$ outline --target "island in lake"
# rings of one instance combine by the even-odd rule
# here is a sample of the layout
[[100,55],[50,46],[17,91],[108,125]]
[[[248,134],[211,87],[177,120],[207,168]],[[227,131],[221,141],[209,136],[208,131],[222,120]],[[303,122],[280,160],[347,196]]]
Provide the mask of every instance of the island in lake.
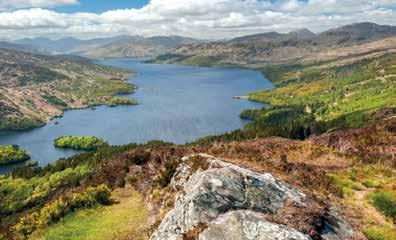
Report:
[[25,150],[21,149],[18,145],[0,145],[0,165],[4,165],[22,162],[29,160],[30,158],[29,154]]
[[58,148],[68,148],[76,150],[84,150],[89,151],[96,150],[103,147],[108,146],[108,143],[104,140],[98,137],[92,136],[79,136],[81,137],[73,136],[63,136],[54,140],[54,146]]

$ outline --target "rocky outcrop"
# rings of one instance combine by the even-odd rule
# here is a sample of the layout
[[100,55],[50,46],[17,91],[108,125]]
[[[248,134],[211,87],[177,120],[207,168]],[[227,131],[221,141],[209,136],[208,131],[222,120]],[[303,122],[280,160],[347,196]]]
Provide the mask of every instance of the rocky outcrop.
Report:
[[298,240],[310,240],[310,237],[290,228],[277,224],[266,221],[263,215],[259,213],[247,210],[240,210],[236,211],[232,211],[218,217],[216,220],[209,224],[208,228],[201,233],[199,237],[200,240],[257,240],[289,239]]
[[[305,202],[306,195],[285,182],[275,179],[271,174],[255,172],[204,154],[200,154],[183,158],[172,179],[170,185],[176,193],[174,207],[163,219],[160,225],[150,239],[155,240],[177,240],[182,239],[192,234],[202,240],[215,239],[301,239],[311,239],[310,237],[290,227],[280,224],[270,222],[266,217],[275,215],[288,203],[303,209],[308,207]],[[322,239],[347,239],[351,233],[347,224],[337,217],[337,220],[325,221],[325,233]],[[337,223],[334,227],[331,222]]]

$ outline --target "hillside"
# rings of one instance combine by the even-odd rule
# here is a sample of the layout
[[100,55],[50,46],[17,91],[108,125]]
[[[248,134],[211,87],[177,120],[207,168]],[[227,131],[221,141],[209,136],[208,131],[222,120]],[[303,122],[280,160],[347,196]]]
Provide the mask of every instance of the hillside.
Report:
[[234,42],[255,41],[279,41],[298,40],[310,38],[316,36],[314,33],[309,30],[304,28],[305,29],[301,29],[284,34],[283,34],[276,32],[270,32],[251,35],[239,37],[230,40],[229,42],[236,43]]
[[85,40],[71,37],[54,40],[42,37],[38,38],[27,38],[21,39],[14,41],[15,44],[26,45],[38,50],[55,54],[67,53],[68,54],[76,53],[90,50],[104,45],[123,40],[125,41],[139,39],[142,37],[136,36],[116,36],[118,37],[98,38]]
[[177,36],[157,36],[155,37],[150,37],[142,39],[132,40],[126,40],[118,41],[98,47],[94,49],[87,51],[81,52],[80,55],[91,58],[111,58],[132,57],[136,57],[140,58],[145,57],[152,57],[157,55],[162,54],[174,48],[179,47],[183,45],[197,43],[203,42],[202,41],[195,39]]
[[13,50],[17,51],[21,51],[31,53],[39,53],[39,50],[32,46],[20,44],[12,43],[10,42],[0,41],[0,48],[3,49]]
[[131,92],[134,90],[134,86],[128,83],[124,78],[132,73],[127,71],[98,65],[92,63],[87,59],[69,56],[48,56],[15,51],[10,50],[0,49],[0,130],[18,130],[25,129],[41,125],[47,122],[52,118],[61,114],[64,109],[71,108],[80,108],[98,104],[106,103],[112,96],[120,93]]
[[[181,146],[154,141],[144,145],[131,144],[124,146],[105,147],[95,152],[83,154],[59,161],[44,168],[34,167],[25,167],[14,170],[11,175],[0,177],[0,195],[1,233],[5,239],[19,239],[29,236],[33,239],[110,239],[171,239],[180,238],[195,239],[199,236],[204,239],[227,239],[227,235],[242,240],[244,235],[275,236],[280,233],[293,239],[378,239],[393,240],[396,233],[392,225],[395,217],[386,204],[395,204],[394,186],[396,173],[394,159],[396,139],[394,129],[395,119],[388,116],[369,126],[359,129],[341,130],[302,141],[274,137],[262,139],[243,140],[229,139],[223,142],[213,141],[204,144],[197,142],[189,146]],[[254,223],[266,226],[264,232],[258,232],[244,226]],[[103,231],[104,227],[112,231]]]
[[[182,46],[167,53],[159,56],[153,61],[157,62],[174,63],[173,62],[191,65],[210,66],[261,66],[271,64],[277,64],[292,63],[297,61],[302,62],[307,62],[312,60],[312,56],[321,56],[334,51],[340,52],[344,48],[355,46],[355,50],[348,53],[351,55],[357,55],[367,53],[370,51],[381,51],[395,48],[394,39],[396,35],[396,27],[390,26],[383,26],[371,23],[360,23],[329,30],[315,36],[303,30],[301,32],[302,37],[296,37],[296,32],[287,34],[271,33],[260,34],[242,37],[226,42],[207,43]],[[329,60],[330,59],[314,59],[318,61]],[[375,44],[366,45],[376,41],[381,41]],[[371,47],[375,45],[376,50]],[[371,46],[370,50],[366,46]],[[384,41],[387,37],[388,41]]]

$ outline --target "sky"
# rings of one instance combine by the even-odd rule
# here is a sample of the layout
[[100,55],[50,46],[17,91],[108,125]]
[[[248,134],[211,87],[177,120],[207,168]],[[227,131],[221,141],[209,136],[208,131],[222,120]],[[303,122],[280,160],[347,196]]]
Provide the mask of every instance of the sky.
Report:
[[15,39],[27,37],[47,37],[55,39],[65,37],[75,37],[84,39],[100,37],[108,37],[120,35],[141,35],[145,36],[166,35],[178,35],[204,39],[221,39],[269,31],[287,32],[302,28],[307,28],[317,33],[328,29],[359,22],[374,22],[379,24],[396,25],[396,0],[0,0],[0,38]]

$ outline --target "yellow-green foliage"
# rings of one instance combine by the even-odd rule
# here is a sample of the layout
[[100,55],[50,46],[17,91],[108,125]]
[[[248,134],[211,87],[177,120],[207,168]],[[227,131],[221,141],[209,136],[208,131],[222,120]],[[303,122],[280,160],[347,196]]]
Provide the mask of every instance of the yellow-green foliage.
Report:
[[372,194],[370,198],[374,206],[379,210],[386,216],[391,218],[395,223],[396,221],[396,193],[392,191],[388,191],[382,190]]
[[0,215],[5,215],[19,212],[27,206],[32,206],[38,204],[48,196],[62,186],[74,186],[78,185],[80,181],[90,174],[92,170],[84,165],[82,165],[75,168],[68,168],[62,171],[42,176],[37,176],[30,179],[7,177],[0,177]]
[[92,136],[84,136],[80,137],[74,136],[64,136],[57,138],[54,142],[54,146],[58,148],[69,148],[79,150],[95,150],[97,149],[108,145],[108,143],[104,140],[98,137]]
[[327,175],[330,177],[332,181],[336,186],[340,187],[341,192],[341,196],[345,198],[351,195],[353,190],[360,190],[361,188],[360,184],[357,183],[347,178],[339,176],[332,174]]
[[[396,208],[396,194],[394,191],[396,180],[396,174],[394,169],[380,164],[366,165],[361,165],[359,164],[351,168],[329,176],[333,178],[335,184],[341,187],[343,196],[347,203],[360,207],[366,207],[368,210],[364,212],[363,219],[366,225],[362,231],[369,240],[391,240],[396,239],[396,230],[392,225],[392,221],[395,222]],[[379,222],[377,217],[372,217],[378,215],[376,210],[370,206],[374,206],[380,213],[389,218],[383,218],[388,223]],[[362,194],[373,192],[374,187],[375,191],[362,199],[356,196],[362,196]],[[362,191],[361,194],[355,194],[355,191]]]
[[80,193],[75,193],[70,196],[65,196],[55,200],[55,201],[49,203],[42,208],[38,211],[34,212],[27,216],[21,218],[18,224],[13,228],[15,231],[23,236],[28,236],[37,229],[42,228],[56,222],[63,217],[69,213],[76,210],[76,209],[92,207],[98,204],[108,204],[110,200],[110,196],[111,192],[105,185],[101,185],[95,188],[91,187],[87,188],[84,192]]
[[[73,239],[96,240],[119,239],[144,239],[144,230],[147,226],[148,220],[148,213],[146,205],[141,194],[129,187],[122,189],[118,189],[113,192],[112,197],[118,202],[114,204],[106,206],[101,206],[91,209],[84,209],[76,211],[68,215],[55,224],[49,226],[32,234],[29,239],[36,240],[68,240]],[[126,238],[131,233],[133,237]]]
[[369,240],[392,240],[396,239],[396,231],[393,227],[386,225],[384,226],[371,226],[364,229],[363,228],[363,232],[368,239]]
[[120,105],[137,105],[138,103],[135,99],[125,98],[114,98],[110,99],[108,104],[110,107],[114,107]]
[[395,106],[396,100],[396,84],[395,79],[388,77],[383,77],[383,69],[393,69],[396,65],[396,54],[391,54],[375,59],[362,61],[348,65],[339,67],[325,67],[321,68],[314,66],[302,66],[294,65],[289,67],[285,66],[268,68],[263,70],[268,77],[279,88],[272,90],[265,90],[248,95],[251,99],[268,103],[273,106],[309,106],[316,119],[321,122],[328,128],[337,127],[342,124],[351,127],[358,127],[364,125],[370,119],[370,113],[381,108],[386,107]]
[[15,145],[10,145],[4,146],[6,145],[0,145],[0,165],[2,165],[19,162],[28,160],[30,157],[28,153],[24,150],[20,149],[19,146]]

